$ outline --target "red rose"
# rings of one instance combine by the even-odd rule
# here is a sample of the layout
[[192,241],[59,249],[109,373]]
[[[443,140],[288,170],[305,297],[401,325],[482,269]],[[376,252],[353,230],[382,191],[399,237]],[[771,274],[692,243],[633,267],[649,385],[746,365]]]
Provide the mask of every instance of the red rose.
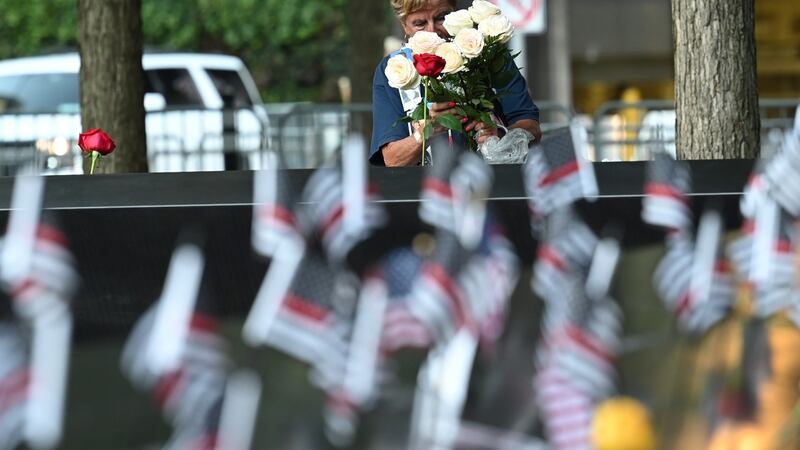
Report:
[[80,134],[78,144],[82,151],[86,153],[97,152],[103,155],[107,155],[115,151],[116,145],[112,139],[101,129],[91,129],[86,132]]
[[428,53],[416,54],[413,56],[414,60],[414,65],[420,76],[435,77],[441,74],[446,65],[446,61],[444,58]]

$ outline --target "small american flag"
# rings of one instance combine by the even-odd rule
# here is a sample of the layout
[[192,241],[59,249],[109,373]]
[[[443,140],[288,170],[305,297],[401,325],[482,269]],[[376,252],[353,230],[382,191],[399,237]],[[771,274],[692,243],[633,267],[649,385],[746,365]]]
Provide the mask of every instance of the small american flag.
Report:
[[550,216],[547,220],[542,240],[539,245],[532,281],[532,290],[544,300],[559,299],[563,294],[567,281],[565,275],[574,272],[584,273],[588,272],[594,250],[598,240],[596,235],[585,223],[578,219],[574,211],[570,208],[565,208]]
[[[793,308],[797,293],[796,284],[796,273],[794,264],[795,232],[791,219],[785,213],[780,220],[778,232],[768,245],[765,259],[754,257],[754,253],[759,250],[754,246],[757,224],[756,220],[748,220],[743,224],[741,236],[729,244],[728,254],[736,270],[741,278],[750,283],[754,290],[756,313],[761,317],[767,317],[777,313],[787,308]],[[760,269],[765,272],[761,277],[754,277],[756,264],[764,266]]]
[[287,242],[298,242],[304,239],[303,233],[295,213],[295,204],[286,174],[275,170],[267,170],[254,173],[255,192],[254,197],[255,201],[252,240],[253,246],[257,253],[266,257],[273,257],[281,247],[285,246]]
[[409,295],[408,310],[425,326],[435,342],[444,342],[455,334],[462,325],[466,325],[468,318],[466,314],[464,293],[458,281],[459,275],[469,254],[467,250],[462,247],[457,237],[448,231],[441,231],[437,233],[435,255],[423,263],[419,275]]
[[57,225],[53,217],[45,215],[45,221],[37,227],[29,271],[26,276],[21,278],[15,285],[8,287],[18,312],[25,318],[30,319],[53,310],[56,302],[65,305],[70,301],[78,286],[79,280],[74,257],[69,250],[67,237]]
[[713,268],[710,289],[706,296],[691,290],[695,252],[695,247],[691,238],[682,234],[674,234],[667,238],[667,252],[658,265],[654,274],[654,283],[656,291],[666,306],[674,315],[683,329],[691,334],[700,334],[704,333],[727,315],[731,309],[735,293],[730,267],[726,260],[720,256]]
[[410,292],[423,264],[423,258],[410,247],[401,247],[390,252],[381,259],[380,266],[387,284],[389,295],[389,304],[385,313],[381,346],[384,353],[388,355],[404,348],[427,348],[432,344],[432,339],[428,330],[419,319],[409,311],[408,306]]
[[457,154],[452,151],[442,151],[437,153],[437,160],[436,164],[428,166],[424,175],[420,196],[419,216],[424,222],[437,228],[453,230],[456,219],[454,207],[455,196],[451,182],[451,176],[458,162]]
[[309,251],[301,262],[287,295],[282,301],[277,315],[266,337],[267,344],[304,362],[319,370],[323,380],[327,380],[329,374],[341,374],[346,352],[346,331],[341,329],[342,321],[334,303],[337,290],[337,274],[324,257],[317,252]]
[[[78,286],[79,277],[75,267],[75,261],[69,249],[66,235],[61,231],[55,216],[45,213],[40,215],[41,221],[31,232],[32,242],[28,248],[30,252],[24,259],[28,262],[25,271],[16,271],[16,276],[6,278],[5,288],[11,298],[16,315],[30,332],[24,335],[30,350],[28,370],[30,382],[26,389],[25,441],[32,447],[49,447],[57,445],[62,435],[72,329],[72,319],[69,304]],[[9,240],[18,238],[7,235],[5,245]],[[0,272],[6,271],[8,267],[2,265]]]
[[349,229],[345,224],[344,218],[349,199],[345,199],[341,171],[337,168],[321,168],[316,171],[309,180],[303,192],[303,201],[308,205],[304,210],[305,224],[312,233],[319,236],[327,257],[335,263],[343,260],[354,247],[368,238],[376,230],[384,226],[388,218],[385,210],[379,202],[380,199],[375,185],[368,184],[364,187],[366,191],[364,198],[362,227],[358,229]]
[[753,219],[757,211],[757,207],[763,200],[766,195],[766,189],[763,173],[769,159],[762,158],[757,161],[753,172],[750,176],[744,189],[742,197],[740,201],[740,210],[743,216],[747,219]]
[[2,321],[0,325],[0,375],[0,449],[9,450],[16,448],[22,442],[30,379],[28,356],[28,343],[20,327],[11,321]]
[[783,150],[772,158],[766,165],[763,175],[764,183],[769,196],[775,200],[780,206],[794,217],[800,217],[800,175],[800,139],[799,132],[787,132],[784,141]]
[[196,312],[192,317],[178,367],[163,373],[150,372],[147,362],[147,345],[154,323],[156,308],[152,307],[139,321],[124,347],[122,363],[123,370],[136,387],[152,392],[157,404],[174,430],[165,448],[172,450],[196,449],[211,450],[215,448],[220,411],[231,363],[227,356],[225,344],[219,333],[216,320],[208,315]]
[[655,154],[654,159],[648,164],[647,177],[645,188],[645,198],[643,202],[642,218],[647,223],[673,230],[684,230],[690,227],[692,223],[692,211],[687,196],[691,189],[691,182],[688,167],[683,163],[675,160],[666,153],[660,152]]
[[549,443],[554,450],[591,450],[591,428],[594,406],[594,401],[553,367],[541,369],[536,375],[534,385],[536,392],[537,400],[544,418],[545,428]]
[[589,435],[594,404],[612,394],[615,389],[615,360],[620,347],[621,323],[621,312],[614,302],[607,299],[592,301],[585,296],[584,277],[573,271],[561,296],[566,304],[561,308],[557,317],[551,312],[550,322],[543,327],[543,333],[537,354],[537,372],[534,379],[537,402],[544,415],[544,422],[551,445],[556,449],[591,448]]
[[385,314],[388,303],[388,291],[385,279],[381,271],[370,271],[361,283],[355,315],[351,324],[346,359],[343,372],[337,381],[326,388],[326,400],[323,415],[326,427],[326,435],[331,443],[341,447],[351,445],[359,420],[359,415],[372,407],[379,396],[379,392],[388,374],[384,365],[385,356],[381,349],[381,345]]
[[546,218],[531,281],[532,290],[545,302],[545,310],[542,320],[542,344],[537,352],[537,360],[541,366],[547,365],[546,361],[549,357],[549,341],[555,337],[570,319],[570,303],[564,301],[565,295],[575,289],[576,277],[583,279],[587,277],[597,240],[596,236],[575,214],[570,208],[564,208]]
[[486,223],[486,230],[481,244],[460,277],[460,283],[463,285],[469,314],[478,327],[484,348],[492,348],[499,339],[504,329],[509,299],[517,285],[519,277],[519,261],[513,246],[509,240],[504,229],[489,218]]
[[611,299],[591,300],[585,296],[585,276],[574,272],[569,275],[569,282],[562,293],[561,300],[563,304],[559,319],[552,321],[543,328],[546,335],[543,341],[546,345],[544,357],[538,359],[553,365],[566,377],[579,387],[593,399],[603,399],[614,390],[614,367],[615,359],[620,347],[621,324],[622,318],[621,311]]
[[573,125],[569,128],[547,135],[539,145],[534,147],[529,154],[524,168],[525,186],[529,201],[529,207],[534,218],[539,218],[547,215],[582,198],[597,195],[597,187],[592,166],[584,161],[585,150],[578,125]]
[[595,400],[602,400],[614,392],[616,379],[615,370],[616,357],[621,346],[621,312],[614,302],[609,299],[592,303],[583,323],[573,322],[568,324],[550,340],[555,349],[551,356],[553,363],[562,374],[568,378],[585,393]]

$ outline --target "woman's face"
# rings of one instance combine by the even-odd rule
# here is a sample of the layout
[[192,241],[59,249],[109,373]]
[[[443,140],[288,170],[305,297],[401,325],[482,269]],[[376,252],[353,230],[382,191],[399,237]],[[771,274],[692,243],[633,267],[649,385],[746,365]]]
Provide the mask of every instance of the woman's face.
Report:
[[409,37],[413,36],[417,31],[427,31],[437,33],[440,37],[444,38],[448,37],[448,32],[443,28],[444,17],[454,9],[447,0],[429,0],[425,7],[408,15],[402,23],[405,34]]

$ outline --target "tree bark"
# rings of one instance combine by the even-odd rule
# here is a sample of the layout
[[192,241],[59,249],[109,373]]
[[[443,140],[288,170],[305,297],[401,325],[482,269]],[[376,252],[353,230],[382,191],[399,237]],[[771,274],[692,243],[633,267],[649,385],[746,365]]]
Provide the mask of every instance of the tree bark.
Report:
[[[146,172],[148,168],[145,128],[145,114],[143,100],[145,91],[144,74],[142,66],[143,41],[141,15],[141,0],[78,0],[79,21],[81,115],[83,129],[103,128],[117,143],[117,151],[99,161],[96,173]],[[88,158],[84,165],[84,172],[88,174]]]
[[677,132],[676,140],[679,157],[683,159],[722,159],[753,158],[758,156],[760,143],[760,125],[756,68],[755,21],[754,0],[672,0],[672,12],[674,28],[675,52]]
[[350,42],[350,75],[352,88],[352,102],[357,103],[369,103],[372,99],[372,83],[375,69],[383,56],[383,43],[389,32],[386,21],[387,15],[388,2],[383,0],[349,0],[347,17],[351,35]]

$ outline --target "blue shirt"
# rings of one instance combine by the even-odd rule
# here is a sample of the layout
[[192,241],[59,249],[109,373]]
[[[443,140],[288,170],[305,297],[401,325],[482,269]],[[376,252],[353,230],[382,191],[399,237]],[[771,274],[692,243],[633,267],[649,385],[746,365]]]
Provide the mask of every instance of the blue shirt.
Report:
[[[409,136],[408,124],[397,121],[406,115],[398,90],[389,86],[385,73],[388,59],[396,53],[384,58],[376,69],[373,82],[373,132],[370,150],[370,162],[375,165],[385,165],[381,149],[386,144],[403,139]],[[511,64],[516,72],[514,77],[506,88],[506,94],[499,98],[495,105],[495,114],[505,125],[510,125],[520,120],[526,119],[539,120],[539,111],[528,93],[527,84],[512,60]]]

